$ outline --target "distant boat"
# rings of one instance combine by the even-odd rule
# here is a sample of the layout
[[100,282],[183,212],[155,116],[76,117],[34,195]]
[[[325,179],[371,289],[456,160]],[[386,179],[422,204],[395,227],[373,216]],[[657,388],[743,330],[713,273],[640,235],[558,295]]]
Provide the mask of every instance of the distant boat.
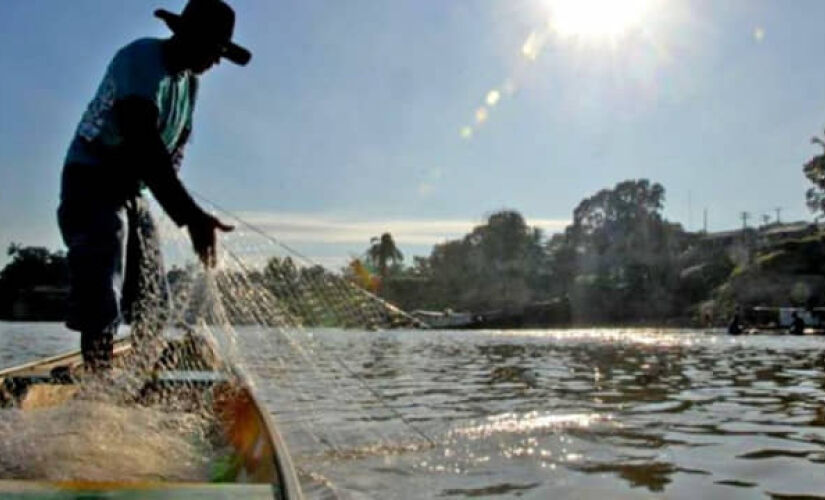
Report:
[[473,326],[477,321],[474,315],[468,312],[456,312],[449,309],[443,311],[414,310],[410,313],[417,319],[436,329],[467,328]]
[[778,335],[792,333],[794,313],[805,323],[801,335],[825,335],[825,324],[823,320],[825,316],[825,308],[777,307],[757,306],[747,310],[745,315],[744,322],[747,326],[742,329],[742,334],[771,334]]

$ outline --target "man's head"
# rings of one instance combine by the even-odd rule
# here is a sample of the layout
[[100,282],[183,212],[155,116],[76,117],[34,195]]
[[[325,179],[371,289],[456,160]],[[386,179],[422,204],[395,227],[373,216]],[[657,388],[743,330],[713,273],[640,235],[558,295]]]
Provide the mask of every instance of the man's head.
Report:
[[218,62],[222,56],[239,65],[246,65],[252,56],[249,51],[231,41],[234,28],[235,14],[231,7],[221,0],[189,0],[182,13],[178,15],[162,9],[156,10],[154,15],[165,21],[167,25],[174,33],[174,37],[181,49],[181,56],[186,67],[197,73],[202,73]]

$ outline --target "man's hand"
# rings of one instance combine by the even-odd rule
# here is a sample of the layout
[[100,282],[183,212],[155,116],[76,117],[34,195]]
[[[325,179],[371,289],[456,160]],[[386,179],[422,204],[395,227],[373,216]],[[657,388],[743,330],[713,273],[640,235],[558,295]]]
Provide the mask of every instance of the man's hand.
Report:
[[235,227],[225,224],[216,218],[204,212],[202,212],[186,225],[195,251],[204,265],[208,268],[214,268],[217,262],[216,251],[216,229],[226,232],[232,231]]

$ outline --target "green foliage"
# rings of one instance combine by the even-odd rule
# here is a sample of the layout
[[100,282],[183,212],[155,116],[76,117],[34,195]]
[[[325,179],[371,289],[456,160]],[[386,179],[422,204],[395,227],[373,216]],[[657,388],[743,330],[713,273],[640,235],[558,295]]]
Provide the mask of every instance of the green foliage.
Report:
[[712,294],[717,312],[723,316],[728,316],[736,305],[746,308],[754,306],[786,306],[791,305],[813,307],[821,305],[825,296],[825,243],[818,234],[801,238],[782,241],[761,249],[750,263],[744,262],[737,265],[723,285],[718,287]]
[[68,284],[68,268],[66,256],[61,252],[52,252],[42,247],[26,247],[12,242],[6,253],[12,259],[0,273],[0,317],[11,317],[13,304],[17,301],[25,299],[30,310],[29,314],[51,319],[60,316],[62,309],[62,296],[51,293],[36,292],[36,288],[50,288],[57,291],[65,289]]
[[553,314],[558,322],[571,317],[576,322],[609,323],[670,320],[675,317],[686,317],[729,279],[735,266],[726,250],[703,243],[701,235],[686,233],[680,225],[668,222],[661,214],[666,192],[660,184],[641,179],[624,181],[582,200],[573,212],[573,221],[564,231],[545,240],[537,229],[528,226],[521,214],[512,210],[496,212],[464,237],[436,245],[429,256],[415,258],[411,268],[394,267],[388,274],[381,292],[384,297],[407,309],[464,310],[480,313],[503,311],[517,314],[553,304],[567,308],[567,314]]
[[492,309],[504,309],[522,306],[530,302],[536,295],[542,284],[538,277],[542,276],[541,264],[544,260],[544,252],[541,246],[541,234],[538,229],[529,227],[520,213],[510,210],[505,210],[491,214],[485,223],[475,227],[472,232],[461,239],[449,241],[435,246],[426,262],[418,261],[418,275],[426,277],[428,302],[421,306],[441,309],[449,307],[456,309],[482,311]]
[[[476,313],[501,312],[514,315],[554,310],[543,317],[589,323],[652,322],[687,316],[702,304],[754,304],[786,296],[805,287],[807,301],[820,296],[825,282],[793,275],[825,275],[825,245],[818,235],[778,244],[754,255],[756,232],[750,235],[747,259],[736,259],[736,247],[721,247],[662,218],[666,190],[659,184],[641,179],[623,181],[582,200],[574,210],[571,223],[563,232],[544,239],[539,229],[528,226],[523,216],[515,210],[496,211],[464,237],[436,244],[428,257],[414,257],[411,265],[404,267],[402,255],[389,231],[371,239],[363,259],[362,274],[381,284],[373,288],[384,298],[406,310],[422,309],[468,311]],[[358,282],[355,269],[347,268],[341,277],[318,266],[302,268],[289,258],[272,257],[263,269],[251,271],[244,276],[226,276],[229,282],[239,283],[237,293],[248,293],[256,285],[264,286],[276,301],[277,315],[297,324],[327,326],[357,326],[349,315],[336,312],[367,310],[367,295],[331,292]],[[45,249],[12,244],[7,251],[13,260],[0,274],[0,307],[7,306],[18,291],[42,284],[66,284],[66,261],[61,253],[51,254]],[[808,193],[808,205],[825,214],[825,151],[806,164],[805,173],[815,185]],[[167,275],[173,290],[187,288],[192,271],[173,268]],[[227,303],[227,313],[235,323],[262,321]],[[772,282],[775,292],[756,293],[767,289],[766,282]],[[787,282],[777,282],[776,276],[788,277]]]
[[771,267],[774,265],[775,261],[787,253],[779,249],[762,254],[758,255],[755,261],[756,266],[761,267],[759,268]]
[[610,189],[604,189],[581,202],[573,212],[573,223],[565,229],[565,233],[550,240],[547,247],[551,254],[552,275],[561,280],[562,293],[570,296],[574,316],[597,321],[623,321],[632,318],[658,318],[667,317],[675,312],[676,298],[673,294],[678,287],[679,275],[678,257],[688,246],[688,237],[679,225],[669,223],[660,216],[666,194],[662,185],[643,179],[623,181]]
[[387,276],[388,262],[395,264],[403,261],[403,254],[398,250],[390,233],[384,233],[379,237],[373,237],[371,240],[371,245],[367,252],[368,262],[374,266],[377,267],[382,278]]
[[215,483],[228,483],[235,482],[240,472],[243,465],[243,461],[241,457],[231,452],[227,453],[217,457],[210,463],[210,470],[209,474],[210,482]]
[[683,311],[706,300],[731,277],[734,271],[734,264],[724,250],[704,250],[699,246],[697,246],[698,251],[680,256],[680,264],[681,270],[678,283],[674,294],[676,303],[674,307]]
[[817,137],[813,137],[811,142],[817,144],[823,148],[823,153],[815,156],[804,165],[803,171],[808,180],[815,186],[808,189],[806,193],[806,200],[809,208],[820,217],[825,215],[825,141]]
[[825,243],[817,236],[785,241],[776,246],[765,249],[756,255],[752,266],[743,266],[742,271],[777,273],[784,274],[825,274]]
[[7,255],[11,257],[11,260],[0,273],[0,286],[8,290],[18,290],[41,285],[64,286],[68,283],[68,271],[65,253],[59,252],[51,253],[48,249],[41,247],[26,247],[12,242],[7,251]]

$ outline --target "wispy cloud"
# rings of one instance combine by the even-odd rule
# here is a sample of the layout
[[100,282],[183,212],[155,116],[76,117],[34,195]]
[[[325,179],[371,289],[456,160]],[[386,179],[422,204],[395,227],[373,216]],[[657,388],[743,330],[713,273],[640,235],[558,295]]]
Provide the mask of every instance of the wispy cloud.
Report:
[[[340,244],[347,243],[362,245],[372,238],[389,231],[398,244],[417,245],[431,245],[452,238],[461,237],[481,222],[468,219],[375,219],[355,220],[329,215],[291,213],[245,212],[238,215],[244,220],[283,242]],[[570,222],[564,219],[528,218],[527,223],[549,233],[560,231]]]

